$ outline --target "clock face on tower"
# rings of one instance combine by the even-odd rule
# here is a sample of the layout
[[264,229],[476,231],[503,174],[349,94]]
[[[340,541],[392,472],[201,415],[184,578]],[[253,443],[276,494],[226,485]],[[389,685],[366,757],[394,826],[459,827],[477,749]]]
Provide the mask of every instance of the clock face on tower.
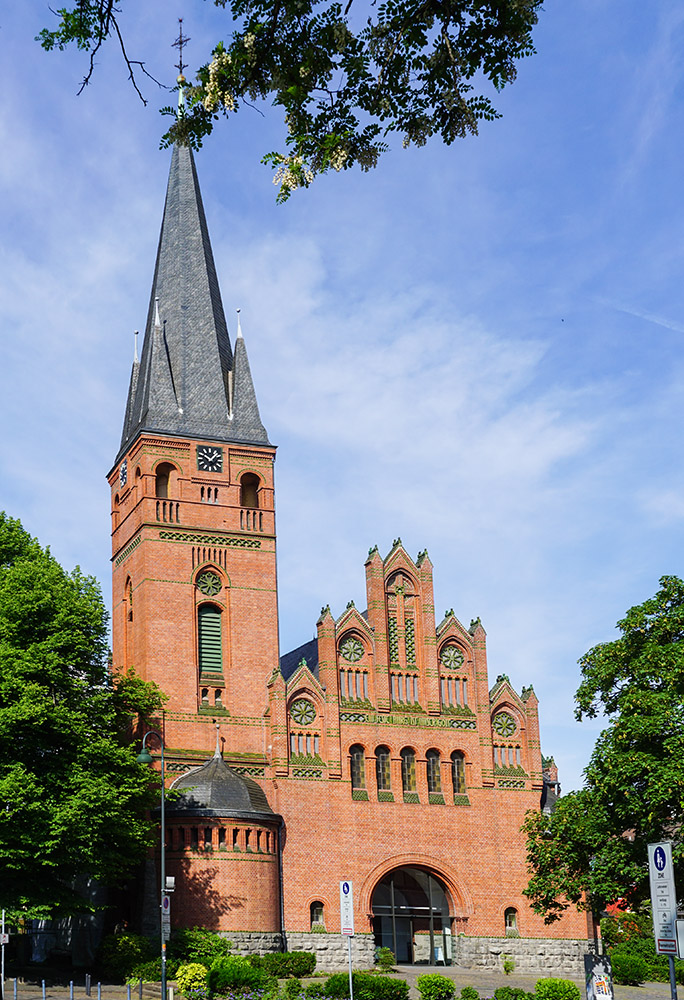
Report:
[[200,445],[197,448],[197,466],[200,471],[211,472],[222,472],[223,454],[222,449],[214,446]]

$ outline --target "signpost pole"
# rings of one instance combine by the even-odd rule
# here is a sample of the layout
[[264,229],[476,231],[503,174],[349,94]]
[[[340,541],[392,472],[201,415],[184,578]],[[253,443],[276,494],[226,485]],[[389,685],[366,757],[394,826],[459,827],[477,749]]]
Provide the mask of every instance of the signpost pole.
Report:
[[342,934],[347,936],[348,945],[349,982],[350,996],[350,1000],[353,1000],[352,950],[351,940],[354,934],[353,892],[352,885],[350,881],[345,880],[340,882],[340,924]]
[[677,1000],[677,992],[674,959],[678,952],[677,939],[677,901],[672,858],[672,846],[669,842],[648,845],[649,871],[656,954],[667,954],[669,961],[671,1000]]
[[5,978],[5,910],[3,907],[2,912],[2,935],[1,939],[2,943],[1,948],[1,961],[0,984],[0,996],[1,1000],[4,1000]]

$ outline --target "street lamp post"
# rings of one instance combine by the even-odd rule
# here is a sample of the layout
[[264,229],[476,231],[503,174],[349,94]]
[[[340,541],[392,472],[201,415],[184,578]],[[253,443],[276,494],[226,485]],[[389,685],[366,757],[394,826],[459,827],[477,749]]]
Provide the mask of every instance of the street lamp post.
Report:
[[147,738],[154,735],[159,741],[161,753],[161,800],[160,823],[161,827],[160,836],[160,906],[161,951],[161,1000],[167,1000],[166,965],[166,930],[164,921],[166,893],[165,850],[165,779],[164,742],[161,735],[155,731],[148,731],[143,738],[141,751],[137,758],[138,763],[151,764],[154,760],[146,747]]

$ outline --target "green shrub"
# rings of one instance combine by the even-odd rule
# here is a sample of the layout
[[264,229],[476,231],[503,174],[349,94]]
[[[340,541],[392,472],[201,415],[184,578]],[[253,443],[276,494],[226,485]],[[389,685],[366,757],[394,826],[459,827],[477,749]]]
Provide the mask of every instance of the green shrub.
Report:
[[265,970],[257,968],[245,958],[237,956],[229,956],[215,960],[208,972],[207,981],[211,995],[224,997],[230,995],[250,992],[254,990],[266,990],[270,984],[270,977]]
[[648,979],[648,965],[644,958],[637,954],[631,954],[617,951],[611,958],[611,963],[614,982],[621,985],[639,985]]
[[312,975],[316,965],[316,958],[315,953],[294,951],[281,953],[269,953],[261,957],[260,962],[255,966],[262,968],[270,975],[280,979],[291,977],[300,978]]
[[535,1000],[534,994],[527,992],[523,988],[506,986],[497,988],[493,993],[494,1000]]
[[207,969],[202,963],[190,963],[179,966],[174,978],[180,992],[189,1000],[198,1000],[208,994],[207,979]]
[[419,975],[416,980],[416,986],[421,997],[421,1000],[452,1000],[455,994],[455,985],[453,981],[447,977],[439,973]]
[[130,976],[134,968],[154,958],[154,952],[151,942],[143,936],[130,933],[112,934],[105,937],[100,946],[98,954],[98,963],[108,976],[126,978]]
[[503,970],[505,975],[510,975],[515,969],[516,964],[513,956],[503,954],[502,957],[503,961],[502,964]]
[[470,986],[466,986],[461,989],[460,996],[461,1000],[481,1000],[478,992],[475,988]]
[[[135,982],[141,980],[145,983],[157,983],[161,981],[161,956],[135,965],[131,971],[129,980]],[[168,976],[173,979],[173,974]]]
[[182,964],[199,963],[209,969],[215,960],[229,955],[231,946],[228,940],[213,932],[203,928],[195,927],[191,929],[180,929],[173,932],[168,944],[168,959]]
[[[408,1000],[409,987],[407,981],[380,976],[369,973],[355,972],[352,977],[355,1000]],[[336,973],[327,978],[325,985],[325,996],[341,1000],[349,997],[349,978],[347,973]]]
[[535,996],[536,1000],[581,1000],[581,995],[579,987],[573,982],[569,980],[558,978],[543,978],[536,981]]
[[376,950],[376,962],[382,972],[391,972],[396,964],[396,958],[393,952],[387,947],[381,947]]
[[321,1000],[325,995],[325,987],[324,983],[319,982],[317,983],[310,983],[305,988],[304,993],[307,1000]]
[[294,977],[287,980],[282,991],[283,995],[286,1000],[299,1000],[303,993],[302,983],[299,978]]

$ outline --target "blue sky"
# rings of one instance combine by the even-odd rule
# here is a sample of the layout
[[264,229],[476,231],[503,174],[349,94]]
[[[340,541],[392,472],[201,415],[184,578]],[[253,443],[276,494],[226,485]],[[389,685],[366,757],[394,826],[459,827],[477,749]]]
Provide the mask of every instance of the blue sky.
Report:
[[[684,573],[683,335],[684,10],[673,0],[554,0],[542,15],[536,35],[538,55],[521,63],[518,80],[497,99],[504,118],[483,126],[479,138],[404,152],[398,140],[375,171],[324,177],[279,208],[262,154],[283,145],[279,116],[245,111],[219,127],[196,158],[231,333],[239,306],[264,423],[276,445],[281,635],[284,651],[310,638],[322,604],[340,614],[350,598],[365,607],[364,558],[374,543],[384,554],[399,535],[413,556],[426,546],[434,563],[437,616],[451,606],[463,622],[480,615],[488,634],[490,679],[507,672],[516,688],[532,682],[540,699],[543,751],[556,757],[565,789],[578,786],[599,725],[572,719],[579,657],[595,643],[611,639],[624,610],[655,592],[659,575]],[[105,477],[118,449],[135,330],[144,326],[169,160],[158,148],[163,122],[156,110],[170,99],[146,82],[147,109],[133,93],[114,47],[104,52],[90,88],[75,96],[86,62],[79,52],[45,55],[32,38],[51,18],[46,3],[5,5],[0,30],[5,97],[0,107],[0,315],[3,343],[0,389],[4,431],[0,439],[0,506],[21,520],[64,563],[97,575],[109,600],[109,506]],[[165,82],[173,82],[177,17],[184,15],[191,68],[223,34],[224,14],[208,3],[150,0],[126,18],[130,52]]]

